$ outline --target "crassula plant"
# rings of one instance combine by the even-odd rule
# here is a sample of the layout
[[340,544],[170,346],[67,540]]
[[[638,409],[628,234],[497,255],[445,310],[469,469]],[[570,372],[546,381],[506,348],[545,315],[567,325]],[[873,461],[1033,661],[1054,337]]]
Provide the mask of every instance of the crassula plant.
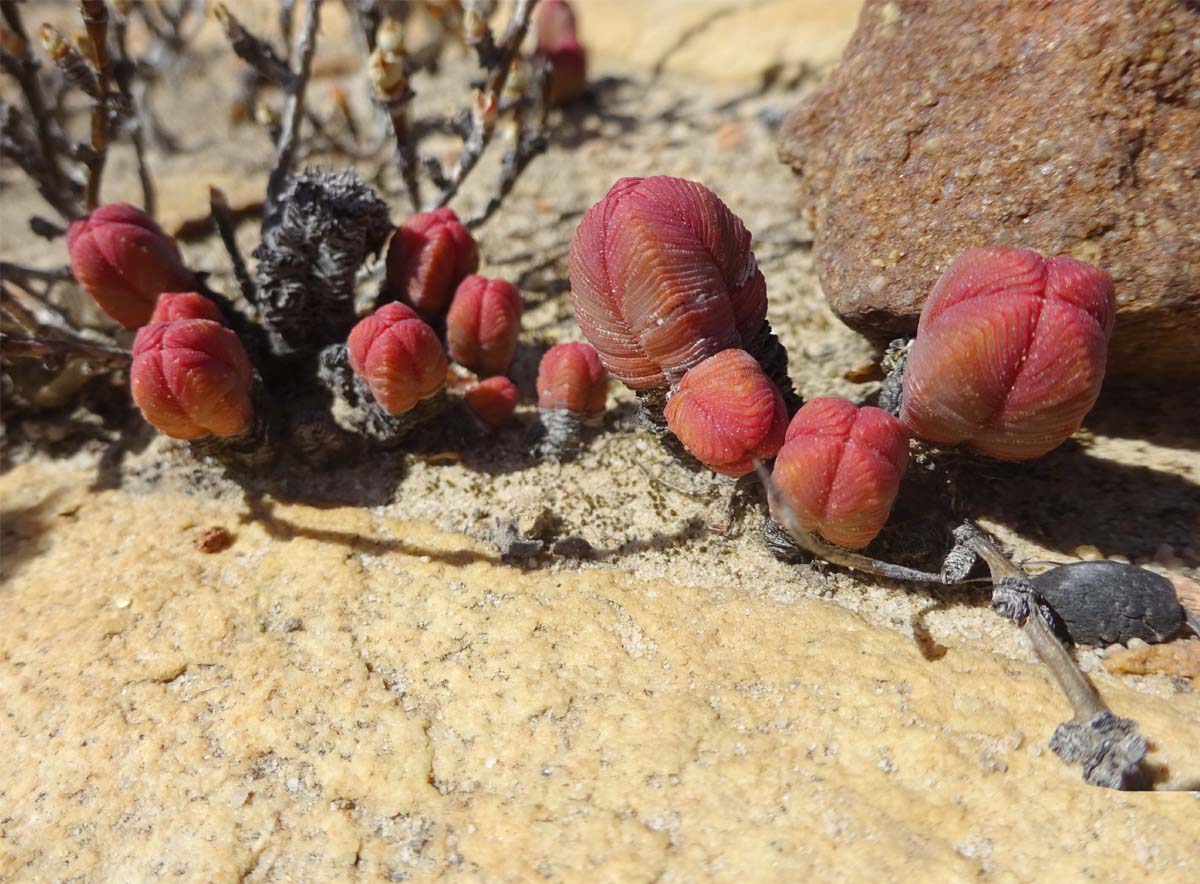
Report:
[[488,430],[494,430],[503,426],[512,419],[519,397],[518,391],[514,383],[507,377],[496,375],[482,380],[468,387],[464,396],[466,406],[472,415]]
[[730,349],[711,356],[688,371],[671,394],[664,411],[668,427],[691,455],[717,473],[736,478],[753,471],[753,460],[772,458],[784,443],[787,413],[781,394],[751,355],[742,350]]
[[397,229],[390,242],[387,253],[387,296],[406,302],[427,319],[436,319],[444,315],[459,285],[467,276],[476,272],[479,266],[479,252],[473,237],[451,209],[445,207],[412,215]]
[[542,0],[537,16],[537,51],[548,62],[550,69],[549,91],[551,103],[560,104],[571,101],[583,95],[587,86],[586,70],[587,64],[586,52],[579,41],[574,11],[566,0]]
[[662,176],[646,178],[622,178],[583,216],[568,252],[571,295],[578,323],[609,372],[660,409],[667,392],[695,365],[724,349],[742,349],[753,355],[786,398],[792,396],[785,353],[766,322],[766,285],[751,248],[751,235],[742,222],[711,190],[692,180]]
[[179,318],[153,322],[140,328],[134,344],[130,383],[133,398],[146,420],[166,435],[185,440],[199,439],[206,436],[235,437],[248,431],[253,424],[254,410],[251,395],[253,371],[243,346],[235,334],[218,322],[208,318]]
[[926,300],[905,367],[900,418],[915,436],[942,445],[965,444],[983,454],[1003,460],[1026,460],[1047,453],[1074,434],[1098,397],[1105,370],[1107,347],[1115,319],[1115,296],[1111,277],[1104,270],[1065,256],[1047,258],[1028,250],[992,247],[968,250],[949,266]]
[[569,458],[577,452],[585,427],[596,426],[604,412],[608,391],[608,375],[595,349],[588,344],[570,342],[557,344],[548,349],[540,361],[536,384],[537,388],[539,417],[544,432],[540,447],[542,453],[550,457]]
[[471,274],[458,286],[446,318],[446,339],[449,356],[456,362],[482,376],[501,374],[507,370],[517,346],[522,306],[520,294],[512,283]]
[[790,506],[801,526],[836,545],[849,548],[864,548],[881,530],[896,499],[909,456],[909,436],[898,420],[878,408],[857,406],[841,398],[817,398],[806,403],[788,424],[785,442],[777,458],[772,475],[780,503]]
[[177,244],[146,212],[126,204],[115,203],[101,206],[70,224],[66,238],[73,276],[106,314],[127,329],[136,329],[149,321],[159,295],[164,292],[189,290],[195,285],[194,275],[185,267]]

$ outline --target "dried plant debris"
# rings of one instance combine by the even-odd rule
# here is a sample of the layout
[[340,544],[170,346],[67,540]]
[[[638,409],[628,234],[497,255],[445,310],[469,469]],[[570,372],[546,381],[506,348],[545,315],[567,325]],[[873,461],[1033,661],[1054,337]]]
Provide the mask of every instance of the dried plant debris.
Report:
[[255,304],[276,353],[311,352],[343,337],[355,320],[355,275],[369,256],[378,254],[393,230],[386,203],[351,169],[334,172],[307,169],[292,178],[273,212],[264,220],[262,241],[253,254],[257,261]]

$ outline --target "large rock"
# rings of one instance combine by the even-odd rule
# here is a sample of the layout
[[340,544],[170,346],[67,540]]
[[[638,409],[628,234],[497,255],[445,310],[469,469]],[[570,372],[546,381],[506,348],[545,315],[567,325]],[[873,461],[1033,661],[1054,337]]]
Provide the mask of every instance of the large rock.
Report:
[[[1045,745],[1068,705],[1041,667],[984,651],[979,636],[927,660],[919,643],[824,601],[777,602],[762,594],[639,580],[613,569],[523,571],[498,564],[492,551],[472,541],[355,509],[255,505],[163,492],[90,491],[88,470],[58,461],[19,467],[0,477],[4,550],[0,570],[0,873],[2,881],[623,881],[755,882],[908,877],[918,880],[1195,880],[1200,822],[1194,803],[1087,788]],[[1172,695],[1145,695],[1098,671],[1092,676],[1113,708],[1140,721],[1164,784],[1192,785],[1200,774],[1200,696],[1183,685]]]
[[823,87],[793,112],[784,129],[781,154],[801,176],[804,208],[815,230],[818,267],[830,305],[848,324],[878,340],[913,331],[925,296],[948,262],[971,245],[1002,244],[1072,255],[1108,268],[1116,283],[1120,311],[1112,346],[1111,373],[1129,378],[1200,378],[1200,62],[1200,5],[1176,0],[1085,0],[1051,4],[1029,0],[929,3],[922,0],[868,0],[844,59]]

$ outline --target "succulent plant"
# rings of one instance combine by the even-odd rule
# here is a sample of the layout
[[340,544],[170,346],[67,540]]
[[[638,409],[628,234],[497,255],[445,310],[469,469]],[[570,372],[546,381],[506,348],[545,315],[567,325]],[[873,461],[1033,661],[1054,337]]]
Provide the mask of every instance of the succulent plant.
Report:
[[198,439],[206,436],[233,437],[245,432],[252,424],[254,412],[251,396],[253,371],[241,342],[233,332],[211,319],[185,319],[149,323],[138,331],[133,348],[133,361],[130,378],[133,399],[148,422],[165,434],[180,439]]
[[392,229],[387,206],[352,168],[334,173],[308,168],[290,178],[274,213],[264,221],[262,241],[253,254],[258,260],[256,302],[276,353],[310,352],[342,339],[355,320],[354,301],[356,272],[369,255],[380,251]]
[[904,373],[901,419],[914,435],[940,444],[967,444],[986,455],[1005,460],[1024,460],[1045,454],[1073,435],[1098,397],[1105,370],[1107,344],[1114,322],[1115,304],[1112,280],[1106,271],[1065,256],[1045,258],[1032,251],[994,247],[969,250],[956,259],[939,279],[924,306]]
[[468,388],[465,394],[465,402],[471,413],[489,429],[496,429],[505,424],[511,419],[518,401],[518,390],[510,379],[501,375],[497,375],[482,380]]
[[714,471],[726,476],[739,477],[753,471],[753,460],[773,458],[783,444],[788,422],[787,412],[780,393],[751,355],[741,350],[725,350],[707,359],[688,371],[670,397],[665,409],[668,427],[692,455]]
[[597,422],[604,411],[607,397],[607,373],[595,349],[584,343],[571,342],[554,345],[542,356],[536,381],[539,415],[546,435],[540,450],[551,456],[570,456],[578,447],[584,425]]
[[72,272],[78,282],[106,314],[126,328],[135,329],[149,322],[158,296],[164,292],[186,290],[195,285],[193,274],[185,267],[176,242],[145,212],[127,204],[115,203],[101,206],[89,214],[72,222],[66,236]]
[[389,415],[396,416],[408,412],[443,389],[448,366],[445,354],[433,329],[408,306],[397,302],[383,306],[354,326],[347,340],[346,348],[350,367],[367,386],[374,399]]
[[744,225],[712,191],[696,182],[664,176],[648,178],[622,178],[583,217],[570,247],[569,269],[576,320],[610,372],[635,391],[664,391],[678,383],[689,369],[724,349],[744,349],[756,358],[787,400],[793,396],[786,372],[786,356],[766,321],[766,285],[750,247],[752,237]]
[[445,207],[412,215],[396,230],[386,253],[388,294],[407,303],[429,319],[439,318],[446,310],[459,284],[478,269],[479,255],[477,246],[470,232],[451,209]]
[[207,319],[224,324],[224,318],[218,306],[210,299],[196,292],[167,292],[160,295],[150,318],[150,322],[163,322],[184,319]]
[[791,508],[805,531],[816,532],[832,543],[852,549],[865,547],[881,530],[895,500],[908,460],[908,435],[897,419],[877,408],[857,406],[846,400],[835,398],[817,398],[806,403],[793,418],[786,431],[785,442],[776,459],[772,479],[782,502]]
[[550,99],[552,104],[562,104],[578,98],[586,89],[586,53],[578,39],[574,12],[567,0],[544,0],[538,11],[537,26],[537,50],[550,64]]
[[460,364],[483,376],[501,374],[507,370],[516,348],[522,304],[520,295],[515,286],[503,280],[470,275],[459,285],[446,318],[446,341],[450,357]]

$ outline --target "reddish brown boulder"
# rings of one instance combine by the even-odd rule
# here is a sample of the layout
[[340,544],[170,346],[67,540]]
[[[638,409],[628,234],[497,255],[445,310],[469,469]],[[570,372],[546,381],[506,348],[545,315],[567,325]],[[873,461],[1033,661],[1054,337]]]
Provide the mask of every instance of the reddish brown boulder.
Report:
[[849,325],[878,340],[913,331],[924,299],[950,260],[969,247],[1001,244],[1078,257],[1108,269],[1116,285],[1118,312],[1110,359],[1110,375],[1131,379],[1200,378],[1200,4],[1183,0],[977,0],[945,3],[922,0],[867,0],[845,57],[826,83],[792,113],[784,128],[781,151],[801,178],[803,208],[815,232],[818,269],[830,305]]

